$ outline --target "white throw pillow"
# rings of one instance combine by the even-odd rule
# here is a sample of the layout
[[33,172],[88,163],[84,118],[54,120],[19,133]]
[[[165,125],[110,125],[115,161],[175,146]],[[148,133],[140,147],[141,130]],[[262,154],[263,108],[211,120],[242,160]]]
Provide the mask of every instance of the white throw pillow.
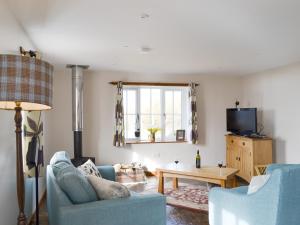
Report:
[[130,193],[127,187],[119,183],[101,178],[94,176],[89,175],[87,178],[90,183],[93,187],[97,194],[99,200],[106,200],[113,199],[130,197]]
[[262,175],[260,176],[256,176],[252,177],[250,184],[248,188],[248,190],[247,194],[251,194],[256,192],[257,191],[263,186],[264,186],[269,179],[270,177],[270,175]]
[[82,165],[78,167],[77,167],[80,171],[81,172],[86,176],[91,175],[99,177],[101,177],[101,175],[99,171],[93,162],[90,159]]

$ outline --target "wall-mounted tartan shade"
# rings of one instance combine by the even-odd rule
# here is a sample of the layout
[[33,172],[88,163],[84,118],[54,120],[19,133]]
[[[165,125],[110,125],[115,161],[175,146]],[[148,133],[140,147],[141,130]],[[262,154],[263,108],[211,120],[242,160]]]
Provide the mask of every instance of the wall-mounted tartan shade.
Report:
[[12,55],[0,55],[0,109],[14,109],[16,106],[15,102],[20,102],[23,110],[44,110],[52,108],[52,100],[53,66],[50,64],[44,61],[24,56]]

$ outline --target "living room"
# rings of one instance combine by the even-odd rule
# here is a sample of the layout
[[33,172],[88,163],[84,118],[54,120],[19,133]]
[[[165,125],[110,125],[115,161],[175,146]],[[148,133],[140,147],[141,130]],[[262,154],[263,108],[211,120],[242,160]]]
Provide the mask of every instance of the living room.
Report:
[[[17,224],[21,196],[17,191],[17,184],[21,186],[19,175],[16,182],[17,166],[23,163],[25,178],[25,205],[26,223],[19,220],[18,224],[36,223],[35,199],[39,199],[41,224],[55,225],[47,207],[49,199],[45,197],[47,189],[47,167],[56,152],[63,151],[72,159],[77,156],[76,141],[82,142],[78,155],[92,158],[97,166],[111,166],[123,176],[115,179],[133,179],[128,183],[121,184],[131,191],[138,191],[143,184],[143,193],[150,189],[167,203],[159,214],[167,225],[180,224],[218,225],[233,224],[298,224],[299,217],[291,212],[299,209],[299,177],[288,183],[284,197],[288,205],[281,205],[272,197],[269,204],[257,201],[254,194],[240,196],[240,200],[250,201],[254,209],[248,211],[236,202],[237,196],[227,196],[233,185],[229,180],[225,190],[214,187],[223,185],[216,180],[198,179],[180,179],[192,174],[181,174],[164,180],[164,190],[159,189],[161,169],[171,166],[178,168],[185,166],[195,168],[197,150],[201,158],[201,169],[209,166],[219,170],[218,164],[222,164],[221,172],[236,166],[228,162],[228,142],[225,136],[229,134],[227,109],[256,109],[256,131],[261,137],[240,137],[249,140],[267,141],[272,145],[259,151],[257,159],[264,157],[259,154],[268,148],[270,158],[252,164],[250,177],[237,176],[237,186],[248,186],[252,178],[257,176],[261,165],[271,174],[270,164],[299,164],[300,154],[297,149],[300,106],[296,103],[300,95],[300,54],[298,49],[299,31],[299,2],[291,0],[241,2],[237,1],[193,1],[187,2],[173,1],[155,2],[139,1],[12,1],[0,0],[0,13],[1,34],[0,55],[15,55],[45,61],[53,66],[51,89],[51,109],[35,114],[23,108],[22,140],[23,156],[16,161],[16,140],[14,116],[16,110],[0,110],[0,120],[3,128],[0,132],[0,143],[1,181],[0,206],[1,225]],[[37,136],[42,135],[43,165],[38,179],[39,191],[34,188],[35,174],[27,171],[28,164],[27,159],[31,131],[25,130],[33,126],[28,117],[33,118],[42,131],[37,130]],[[205,198],[205,203],[187,203],[186,199],[173,203],[168,193],[176,194],[173,190],[175,178],[179,194],[187,194],[181,187],[204,187],[206,192],[195,198]],[[143,118],[143,104],[155,102],[152,96],[146,101],[142,101],[144,90],[151,92],[159,89],[159,113],[149,113],[150,117],[159,119],[150,122]],[[122,129],[125,140],[116,139],[116,105],[118,98],[118,88],[121,83],[122,87],[124,116]],[[172,127],[168,129],[167,116],[167,91],[173,93]],[[75,77],[81,75],[83,88],[75,104],[82,107],[82,113],[74,104],[76,85]],[[156,219],[149,210],[148,219],[135,221],[132,214],[134,223],[126,221],[125,211],[123,224],[153,224]],[[141,181],[132,175],[132,162],[145,172]],[[3,59],[0,64],[1,92],[3,102],[5,76]],[[100,220],[90,224],[118,224],[113,216],[106,212],[105,223]],[[192,86],[194,84],[196,111],[190,112]],[[261,193],[265,193],[273,175],[260,188]],[[149,130],[158,129],[155,140],[150,136]],[[266,222],[259,209],[268,215],[270,222]],[[127,90],[135,94],[130,104]],[[289,168],[288,173],[300,172],[298,168]],[[176,129],[175,117],[180,115],[180,122]],[[197,131],[196,139],[191,137],[191,130]],[[178,136],[177,131],[184,131],[183,140]],[[229,210],[229,214],[219,213],[218,209]],[[211,210],[215,199],[221,203]],[[177,105],[182,112],[177,115],[174,111]],[[284,168],[275,174],[285,173],[288,168]],[[180,99],[173,96],[179,91],[181,95]],[[130,210],[128,205],[120,210]],[[147,203],[140,203],[147,210]],[[236,208],[232,209],[231,202],[236,204]],[[191,120],[196,117],[196,124]],[[31,179],[29,187],[27,178]],[[229,177],[236,179],[235,175]]]

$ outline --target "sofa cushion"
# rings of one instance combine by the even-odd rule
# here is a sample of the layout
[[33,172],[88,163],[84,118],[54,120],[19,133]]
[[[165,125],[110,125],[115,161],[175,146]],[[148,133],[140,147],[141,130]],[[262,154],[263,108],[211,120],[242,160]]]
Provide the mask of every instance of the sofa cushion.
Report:
[[97,195],[95,191],[84,175],[77,169],[72,165],[70,165],[66,166],[61,164],[60,163],[61,167],[60,169],[56,171],[56,178],[57,182],[60,187],[74,204],[79,204],[88,202],[97,201]]
[[89,181],[95,190],[97,194],[99,200],[107,200],[112,199],[129,197],[130,195],[130,193],[127,187],[119,183],[101,178],[92,175],[88,175],[90,176],[87,176],[88,181]]
[[101,175],[99,171],[93,162],[89,159],[89,160],[85,162],[85,163],[78,167],[78,168],[85,176],[92,175],[99,177],[101,177]]
[[55,177],[60,170],[64,170],[66,172],[67,169],[68,171],[67,167],[71,167],[69,168],[73,167],[71,165],[67,163],[62,161],[63,162],[59,162],[53,165],[52,166],[52,170]]
[[65,162],[71,165],[73,163],[71,163],[69,154],[65,151],[58,151],[60,152],[56,152],[53,156],[50,161],[50,165],[52,166],[57,163],[60,162]]
[[248,190],[247,194],[251,194],[256,192],[263,186],[264,186],[269,179],[270,177],[270,175],[263,175],[259,176],[256,176],[252,177],[250,184],[248,188]]

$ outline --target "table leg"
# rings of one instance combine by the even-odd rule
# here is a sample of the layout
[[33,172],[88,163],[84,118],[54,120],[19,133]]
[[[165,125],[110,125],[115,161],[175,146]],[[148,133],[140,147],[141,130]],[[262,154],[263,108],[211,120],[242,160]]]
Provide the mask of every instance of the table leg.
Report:
[[173,187],[174,189],[178,189],[178,178],[173,178]]
[[159,178],[158,191],[159,193],[164,194],[164,181],[163,172],[159,172]]
[[235,175],[233,178],[233,186],[232,184],[233,188],[234,188],[238,186],[237,183],[237,179]]
[[221,186],[222,188],[226,188],[226,181],[225,180],[221,180]]

